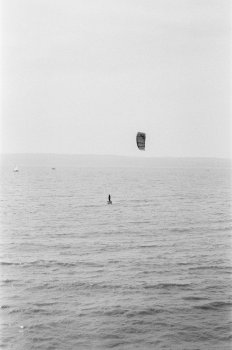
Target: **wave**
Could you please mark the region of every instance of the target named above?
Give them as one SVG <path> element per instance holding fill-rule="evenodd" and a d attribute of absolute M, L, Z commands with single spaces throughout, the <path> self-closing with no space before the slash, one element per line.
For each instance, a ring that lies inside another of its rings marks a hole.
<path fill-rule="evenodd" d="M 40 284 L 35 285 L 31 287 L 26 288 L 31 291 L 34 290 L 36 291 L 41 290 L 47 289 L 45 290 L 59 290 L 63 291 L 70 290 L 77 290 L 75 291 L 82 290 L 86 291 L 89 290 L 108 290 L 125 289 L 135 288 L 133 287 L 120 285 L 114 284 L 116 285 L 108 284 L 91 282 L 87 282 L 83 281 L 83 282 L 79 281 L 67 283 L 60 283 L 60 280 L 56 279 L 58 280 L 52 280 L 48 282 Z"/>
<path fill-rule="evenodd" d="M 176 227 L 178 228 L 174 228 L 170 229 L 170 232 L 175 232 L 180 233 L 187 232 L 191 232 L 192 230 L 193 229 L 189 228 L 184 227 L 186 228 Z"/>
<path fill-rule="evenodd" d="M 11 265 L 15 266 L 19 265 L 24 268 L 37 267 L 41 267 L 45 268 L 52 267 L 75 267 L 80 265 L 98 267 L 104 267 L 102 266 L 104 265 L 93 262 L 80 261 L 74 262 L 66 262 L 51 260 L 34 260 L 34 261 L 18 263 L 10 262 L 1 262 L 1 265 L 7 265 L 5 266 Z"/>
<path fill-rule="evenodd" d="M 63 262 L 54 261 L 50 260 L 51 261 L 41 260 L 38 260 L 29 262 L 23 264 L 23 267 L 28 268 L 33 267 L 31 266 L 37 267 L 41 267 L 45 268 L 57 266 L 58 267 L 73 267 L 77 265 L 75 263 Z"/>
<path fill-rule="evenodd" d="M 42 303 L 35 303 L 34 305 L 37 307 L 42 307 L 51 306 L 59 303 L 55 302 L 44 302 Z"/>
<path fill-rule="evenodd" d="M 213 292 L 217 290 L 221 290 L 222 286 L 221 285 L 217 283 L 217 284 L 212 285 L 208 285 L 203 288 L 204 290 L 208 291 Z"/>
<path fill-rule="evenodd" d="M 192 284 L 190 283 L 166 283 L 150 284 L 146 285 L 140 284 L 136 285 L 122 284 L 109 284 L 101 283 L 81 282 L 73 282 L 69 284 L 65 284 L 65 288 L 77 288 L 86 289 L 107 290 L 105 289 L 112 290 L 118 290 L 120 289 L 129 292 L 129 291 L 138 290 L 142 288 L 145 289 L 166 289 L 164 290 L 177 289 L 192 290 Z M 44 288 L 44 285 L 40 287 Z M 51 289 L 54 286 L 50 286 Z M 63 285 L 59 287 L 63 288 Z"/>
<path fill-rule="evenodd" d="M 140 225 L 147 224 L 151 224 L 151 221 L 147 220 L 142 220 L 144 221 L 129 221 L 128 224 L 135 224 L 138 225 L 136 224 Z"/>
<path fill-rule="evenodd" d="M 15 262 L 8 262 L 2 261 L 1 263 L 0 261 L 0 265 L 5 266 L 9 266 L 13 265 L 14 266 L 21 265 L 21 263 Z"/>
<path fill-rule="evenodd" d="M 147 285 L 143 287 L 146 289 L 168 289 L 177 288 L 188 289 L 192 289 L 192 284 L 190 283 L 157 283 L 159 284 Z"/>
<path fill-rule="evenodd" d="M 231 270 L 232 272 L 232 266 L 224 266 L 212 265 L 208 265 L 210 266 L 206 266 L 190 267 L 189 269 L 190 271 L 201 270 Z"/>
<path fill-rule="evenodd" d="M 1 282 L 6 284 L 16 282 L 17 280 L 10 279 L 1 280 L 3 281 Z"/>
<path fill-rule="evenodd" d="M 126 341 L 119 341 L 112 344 L 108 344 L 108 346 L 107 344 L 108 348 L 115 348 L 120 346 L 124 346 L 128 344 L 128 342 Z"/>
<path fill-rule="evenodd" d="M 111 310 L 105 311 L 101 314 L 108 316 L 113 316 L 122 315 L 128 312 L 128 309 L 115 309 Z"/>
<path fill-rule="evenodd" d="M 47 309 L 40 307 L 32 307 L 24 308 L 16 307 L 18 308 L 13 308 L 10 312 L 10 314 L 21 313 L 25 314 L 26 315 L 40 314 L 41 315 L 54 315 L 58 313 L 59 313 L 59 311 L 48 309 Z M 45 306 L 47 306 L 46 304 Z"/>
<path fill-rule="evenodd" d="M 57 289 L 57 283 L 56 285 L 54 280 L 46 283 L 45 283 L 37 285 L 33 285 L 31 288 L 31 286 L 26 289 L 27 290 L 33 291 L 42 290 L 46 289 L 47 290 Z"/>
<path fill-rule="evenodd" d="M 210 298 L 198 296 L 187 296 L 182 298 L 183 300 L 192 301 L 207 300 Z"/>
<path fill-rule="evenodd" d="M 128 311 L 126 314 L 127 317 L 132 318 L 130 317 L 135 317 L 140 316 L 138 317 L 145 316 L 150 316 L 161 313 L 166 312 L 168 311 L 161 308 L 148 308 L 146 309 L 145 309 L 137 311 Z"/>
<path fill-rule="evenodd" d="M 220 227 L 214 228 L 210 228 L 211 231 L 216 232 L 221 232 L 232 231 L 232 229 L 231 224 L 230 226 Z"/>
<path fill-rule="evenodd" d="M 218 219 L 211 222 L 216 223 L 225 223 L 223 224 L 227 223 L 231 223 L 232 221 L 231 219 Z M 224 215 L 226 213 L 220 213 L 220 215 Z"/>
<path fill-rule="evenodd" d="M 180 262 L 176 264 L 182 266 L 191 265 L 191 263 L 189 262 Z"/>
<path fill-rule="evenodd" d="M 13 309 L 8 313 L 13 314 L 17 313 L 22 312 L 22 309 L 18 308 L 15 308 Z"/>
<path fill-rule="evenodd" d="M 208 310 L 216 310 L 224 308 L 228 308 L 232 307 L 232 302 L 214 301 L 216 302 L 212 302 L 205 304 L 201 305 L 197 305 L 193 307 L 197 309 Z"/>
<path fill-rule="evenodd" d="M 50 313 L 48 311 L 41 308 L 32 308 L 28 310 L 27 309 L 26 314 L 38 314 L 36 313 L 40 314 L 44 314 L 47 315 Z"/>

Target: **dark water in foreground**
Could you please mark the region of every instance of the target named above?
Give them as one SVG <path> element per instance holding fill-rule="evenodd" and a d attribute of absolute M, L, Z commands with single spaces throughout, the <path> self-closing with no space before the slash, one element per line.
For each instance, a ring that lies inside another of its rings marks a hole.
<path fill-rule="evenodd" d="M 10 168 L 2 171 L 2 190 L 1 284 L 1 348 L 10 349 L 154 349 L 231 349 L 231 276 L 232 268 L 230 256 L 231 240 L 230 192 L 231 188 L 229 169 L 120 169 L 60 168 L 53 171 L 47 168 L 25 168 L 14 174 Z M 113 206 L 106 205 L 108 192 L 112 194 Z"/>

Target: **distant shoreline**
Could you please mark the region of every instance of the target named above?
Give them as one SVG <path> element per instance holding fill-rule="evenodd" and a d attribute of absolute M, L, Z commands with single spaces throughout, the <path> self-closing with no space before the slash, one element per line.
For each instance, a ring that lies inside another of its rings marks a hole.
<path fill-rule="evenodd" d="M 2 167 L 14 167 L 17 165 L 19 167 L 31 167 L 63 167 L 122 167 L 131 168 L 135 167 L 153 168 L 190 168 L 194 167 L 199 168 L 227 168 L 232 166 L 232 160 L 225 158 L 213 158 L 203 157 L 199 158 L 195 157 L 152 157 L 144 156 L 144 153 L 138 156 L 105 155 L 94 155 L 90 154 L 86 155 L 76 154 L 52 154 L 46 153 L 40 154 L 26 153 L 28 154 L 17 153 L 12 154 L 0 154 L 0 161 Z"/>

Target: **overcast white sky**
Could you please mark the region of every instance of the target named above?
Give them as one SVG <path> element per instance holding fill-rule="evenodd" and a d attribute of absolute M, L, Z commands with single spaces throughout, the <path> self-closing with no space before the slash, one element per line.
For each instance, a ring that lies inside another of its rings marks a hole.
<path fill-rule="evenodd" d="M 2 98 L 2 152 L 10 153 L 19 152 L 141 155 L 154 156 L 189 156 L 230 157 L 230 151 L 230 23 L 230 0 L 224 0 L 19 0 L 2 0 L 2 58 L 3 85 Z M 137 131 L 147 132 L 147 150 L 145 154 L 136 148 L 135 137 Z"/>

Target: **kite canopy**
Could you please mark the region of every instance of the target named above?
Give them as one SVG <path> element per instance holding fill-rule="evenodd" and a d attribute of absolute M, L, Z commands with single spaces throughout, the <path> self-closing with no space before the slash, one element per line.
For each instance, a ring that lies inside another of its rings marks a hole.
<path fill-rule="evenodd" d="M 145 146 L 146 134 L 142 132 L 138 132 L 136 138 L 137 145 L 140 150 L 145 150 Z"/>

